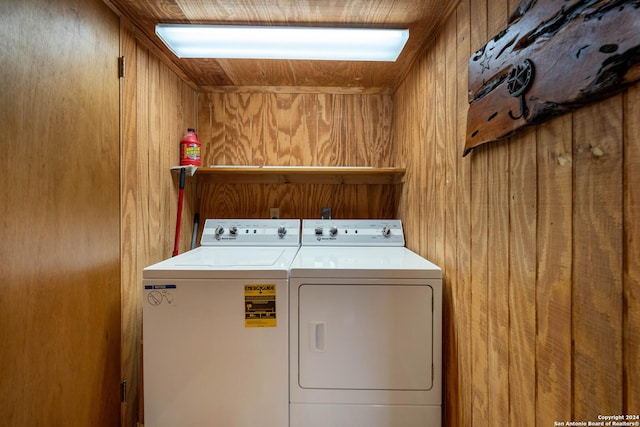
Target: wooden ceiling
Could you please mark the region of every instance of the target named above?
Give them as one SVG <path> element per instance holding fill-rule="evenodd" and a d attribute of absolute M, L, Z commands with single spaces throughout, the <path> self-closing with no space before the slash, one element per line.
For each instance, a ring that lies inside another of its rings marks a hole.
<path fill-rule="evenodd" d="M 104 0 L 127 18 L 197 86 L 221 86 L 278 87 L 282 86 L 351 88 L 355 89 L 380 88 L 395 89 L 416 57 L 433 38 L 440 24 L 455 6 L 457 0 L 205 0 Z M 155 34 L 156 23 L 199 23 L 236 25 L 249 24 L 312 26 L 344 26 L 390 28 L 408 28 L 411 36 L 397 62 L 299 61 L 277 60 L 199 59 L 179 59 L 162 44 Z"/>

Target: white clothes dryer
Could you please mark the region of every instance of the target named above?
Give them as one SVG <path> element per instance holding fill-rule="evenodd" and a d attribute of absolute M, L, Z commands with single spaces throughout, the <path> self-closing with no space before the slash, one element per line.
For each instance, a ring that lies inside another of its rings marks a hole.
<path fill-rule="evenodd" d="M 440 268 L 405 247 L 402 223 L 398 220 L 302 220 L 302 245 L 291 266 L 290 275 L 290 427 L 440 427 L 442 406 L 442 277 Z"/>
<path fill-rule="evenodd" d="M 288 284 L 289 266 L 298 250 L 300 242 L 300 220 L 220 220 L 208 219 L 205 224 L 200 247 L 146 268 L 143 273 L 143 321 L 144 411 L 145 427 L 188 427 L 217 426 L 250 427 L 282 427 L 288 425 Z"/>

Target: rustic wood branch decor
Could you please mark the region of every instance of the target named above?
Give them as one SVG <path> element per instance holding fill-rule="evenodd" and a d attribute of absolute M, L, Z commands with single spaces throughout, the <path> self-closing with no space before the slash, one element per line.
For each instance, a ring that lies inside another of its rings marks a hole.
<path fill-rule="evenodd" d="M 469 63 L 469 107 L 467 121 L 467 136 L 463 155 L 467 155 L 472 149 L 484 143 L 507 137 L 524 126 L 540 123 L 556 116 L 612 95 L 640 80 L 640 0 L 523 0 L 509 19 L 509 26 L 471 56 Z"/>

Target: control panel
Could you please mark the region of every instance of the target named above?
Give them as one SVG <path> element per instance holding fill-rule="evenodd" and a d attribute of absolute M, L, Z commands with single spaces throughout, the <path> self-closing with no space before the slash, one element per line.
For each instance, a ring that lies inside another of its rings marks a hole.
<path fill-rule="evenodd" d="M 300 246 L 300 220 L 294 219 L 206 219 L 201 240 L 201 246 Z"/>
<path fill-rule="evenodd" d="M 302 220 L 302 246 L 404 246 L 405 242 L 401 220 L 336 220 L 332 219 L 318 220 L 306 220 Z"/>

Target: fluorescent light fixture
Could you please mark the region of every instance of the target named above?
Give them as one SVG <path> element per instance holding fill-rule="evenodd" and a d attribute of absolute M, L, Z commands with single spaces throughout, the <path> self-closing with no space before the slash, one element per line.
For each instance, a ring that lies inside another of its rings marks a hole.
<path fill-rule="evenodd" d="M 395 61 L 409 38 L 409 31 L 405 29 L 337 28 L 309 27 L 245 26 L 230 26 L 175 24 L 157 24 L 155 34 L 180 58 L 231 58 L 264 59 L 321 60 L 379 61 Z"/>

